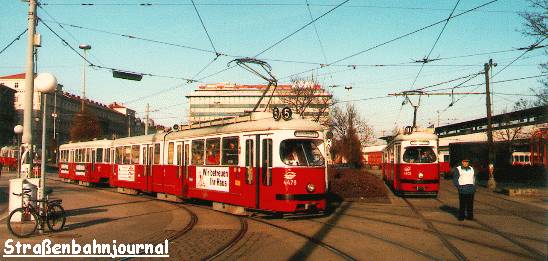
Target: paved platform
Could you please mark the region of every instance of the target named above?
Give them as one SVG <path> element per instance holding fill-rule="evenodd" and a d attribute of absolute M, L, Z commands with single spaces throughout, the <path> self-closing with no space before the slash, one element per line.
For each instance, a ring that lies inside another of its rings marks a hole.
<path fill-rule="evenodd" d="M 93 189 L 48 179 L 54 190 L 54 195 L 63 199 L 68 214 L 67 229 L 58 233 L 49 233 L 22 240 L 22 242 L 38 242 L 47 237 L 56 242 L 67 242 L 73 239 L 83 243 L 96 239 L 103 242 L 131 242 L 140 243 L 160 241 L 192 224 L 192 214 L 196 219 L 196 223 L 189 227 L 187 233 L 171 242 L 170 260 L 199 260 L 208 256 L 217 249 L 233 240 L 234 244 L 216 258 L 220 260 L 242 259 L 247 260 L 338 260 L 344 258 L 332 249 L 358 260 L 546 260 L 547 246 L 546 206 L 535 201 L 540 199 L 528 198 L 520 199 L 492 193 L 481 187 L 476 195 L 475 220 L 458 221 L 456 217 L 458 198 L 455 190 L 449 181 L 442 180 L 442 188 L 438 198 L 402 198 L 390 195 L 390 203 L 334 202 L 335 210 L 328 216 L 303 219 L 272 219 L 261 217 L 259 222 L 253 219 L 241 218 L 214 211 L 207 206 L 194 204 L 173 204 L 156 200 L 149 196 L 134 196 L 119 194 L 110 188 Z M 3 223 L 0 227 L 0 243 L 11 237 Z M 0 180 L 0 194 L 7 189 L 6 184 L 10 175 L 4 175 Z M 0 219 L 4 214 L 5 202 L 0 200 Z M 246 221 L 246 230 L 242 232 L 241 223 Z M 234 239 L 241 232 L 242 238 Z"/>

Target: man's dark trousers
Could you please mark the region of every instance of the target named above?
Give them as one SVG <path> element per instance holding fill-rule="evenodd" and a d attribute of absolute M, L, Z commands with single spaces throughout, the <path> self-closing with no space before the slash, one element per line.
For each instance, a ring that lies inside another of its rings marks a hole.
<path fill-rule="evenodd" d="M 459 219 L 464 219 L 465 217 L 469 219 L 473 219 L 473 209 L 474 193 L 470 193 L 462 194 L 464 193 L 459 193 Z"/>

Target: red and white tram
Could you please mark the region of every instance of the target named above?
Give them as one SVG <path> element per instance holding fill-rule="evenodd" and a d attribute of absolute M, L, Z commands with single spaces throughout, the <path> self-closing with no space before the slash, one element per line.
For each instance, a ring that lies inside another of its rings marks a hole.
<path fill-rule="evenodd" d="M 17 156 L 18 150 L 17 152 L 17 147 L 5 146 L 7 147 L 2 147 L 0 150 L 0 166 L 7 168 L 11 170 L 16 169 L 17 165 Z"/>
<path fill-rule="evenodd" d="M 59 169 L 59 177 L 64 179 L 76 181 L 82 184 L 103 183 L 108 182 L 112 171 L 108 151 L 109 153 L 112 141 L 108 140 L 97 140 L 92 141 L 64 144 L 59 147 L 60 152 L 58 165 Z"/>
<path fill-rule="evenodd" d="M 59 169 L 59 177 L 66 178 L 63 164 L 68 165 L 68 179 L 77 179 L 71 174 L 71 166 L 76 164 L 70 150 L 90 148 L 90 153 L 106 146 L 110 147 L 110 153 L 103 152 L 102 162 L 97 159 L 84 169 L 88 173 L 103 162 L 112 166 L 109 181 L 110 185 L 118 188 L 119 192 L 132 193 L 140 192 L 155 193 L 161 199 L 177 200 L 194 198 L 211 201 L 226 205 L 282 213 L 290 213 L 326 210 L 327 174 L 325 159 L 324 129 L 318 123 L 302 119 L 284 120 L 276 121 L 270 113 L 254 113 L 247 116 L 207 123 L 208 126 L 184 126 L 179 130 L 143 136 L 130 137 L 109 141 L 99 145 L 95 142 L 65 144 L 60 149 L 62 162 Z M 98 179 L 88 179 L 93 182 Z M 93 143 L 95 147 L 89 147 Z"/>
<path fill-rule="evenodd" d="M 384 150 L 383 161 L 383 178 L 394 191 L 399 194 L 437 195 L 439 188 L 439 166 L 436 155 L 437 147 L 437 137 L 433 132 L 426 130 L 418 130 L 411 133 L 403 133 L 396 135 Z"/>

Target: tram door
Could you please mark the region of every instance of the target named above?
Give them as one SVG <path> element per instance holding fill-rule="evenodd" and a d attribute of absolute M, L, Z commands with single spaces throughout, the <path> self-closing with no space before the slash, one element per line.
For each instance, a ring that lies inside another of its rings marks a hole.
<path fill-rule="evenodd" d="M 267 135 L 257 135 L 257 143 L 256 148 L 257 154 L 257 180 L 257 208 L 269 208 L 271 203 L 274 202 L 274 194 L 272 188 L 272 171 L 273 149 L 273 143 L 272 138 Z"/>
<path fill-rule="evenodd" d="M 89 174 L 94 175 L 95 170 L 96 158 L 96 149 L 94 149 L 96 148 L 92 149 L 91 163 L 91 173 Z"/>
<path fill-rule="evenodd" d="M 151 144 L 147 145 L 145 145 L 146 147 L 146 153 L 143 158 L 144 160 L 144 166 L 143 166 L 146 177 L 146 189 L 147 191 L 151 191 L 153 190 L 152 185 L 153 187 L 152 177 L 153 171 L 152 173 L 152 168 L 154 153 L 154 146 Z"/>
<path fill-rule="evenodd" d="M 252 136 L 245 139 L 245 167 L 244 174 L 245 172 L 244 181 L 244 188 L 242 192 L 242 196 L 246 201 L 244 204 L 249 207 L 258 207 L 257 186 L 256 177 L 258 176 L 257 171 L 256 164 L 258 155 L 256 155 L 255 150 L 256 139 Z"/>
<path fill-rule="evenodd" d="M 401 180 L 401 150 L 402 152 L 401 144 L 397 144 L 399 145 L 396 145 L 396 149 L 395 162 L 396 162 L 394 171 L 395 175 L 394 180 L 394 185 L 397 179 L 399 183 L 400 178 Z"/>
<path fill-rule="evenodd" d="M 182 196 L 186 198 L 187 196 L 188 198 L 189 178 L 189 172 L 188 167 L 190 159 L 190 142 L 185 142 L 182 144 L 183 148 L 181 156 L 182 162 L 181 160 L 182 178 Z"/>

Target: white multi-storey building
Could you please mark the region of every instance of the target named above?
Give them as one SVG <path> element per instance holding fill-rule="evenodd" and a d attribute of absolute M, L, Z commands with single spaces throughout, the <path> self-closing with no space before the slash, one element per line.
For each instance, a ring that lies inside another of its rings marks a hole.
<path fill-rule="evenodd" d="M 218 83 L 200 86 L 187 96 L 189 105 L 189 123 L 212 120 L 222 118 L 238 116 L 250 111 L 255 107 L 268 85 L 240 85 L 228 83 Z M 320 122 L 324 122 L 327 118 L 329 114 L 329 107 L 333 95 L 327 92 L 318 84 L 307 86 L 283 85 L 277 85 L 275 92 L 272 86 L 257 109 L 259 111 L 264 111 L 268 104 L 267 112 L 274 107 L 283 107 L 288 106 L 294 110 L 295 105 L 291 105 L 291 101 L 298 99 L 297 94 L 304 93 L 313 97 L 303 113 L 305 118 L 313 118 L 320 117 Z M 299 92 L 292 88 L 310 88 L 314 91 Z M 306 102 L 304 97 L 300 97 L 301 100 Z"/>

